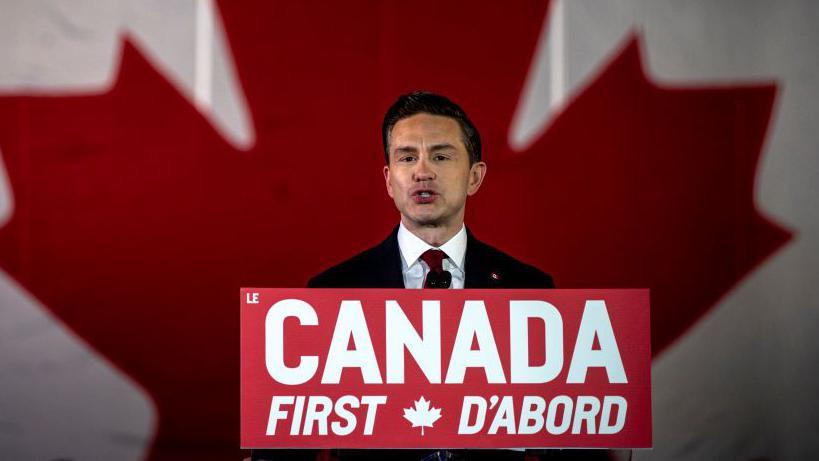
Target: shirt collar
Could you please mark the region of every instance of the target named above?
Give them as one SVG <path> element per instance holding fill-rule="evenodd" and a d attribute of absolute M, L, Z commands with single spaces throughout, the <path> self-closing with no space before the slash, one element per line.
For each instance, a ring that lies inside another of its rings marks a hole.
<path fill-rule="evenodd" d="M 438 248 L 431 246 L 407 229 L 401 221 L 398 229 L 397 238 L 399 247 L 405 267 L 411 267 L 419 258 L 423 253 L 429 249 L 439 249 L 445 252 L 448 257 L 459 269 L 463 270 L 463 266 L 467 242 L 467 236 L 465 228 L 463 224 L 460 230 L 449 240 Z"/>

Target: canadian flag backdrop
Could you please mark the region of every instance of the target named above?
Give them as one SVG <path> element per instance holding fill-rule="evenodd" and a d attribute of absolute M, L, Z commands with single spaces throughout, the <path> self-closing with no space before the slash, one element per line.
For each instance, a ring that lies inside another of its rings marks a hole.
<path fill-rule="evenodd" d="M 421 88 L 446 94 L 466 108 L 484 136 L 488 176 L 479 194 L 469 201 L 467 223 L 477 236 L 551 273 L 562 288 L 651 288 L 652 312 L 654 450 L 636 452 L 636 459 L 812 459 L 819 456 L 818 330 L 819 214 L 816 180 L 819 169 L 819 111 L 818 6 L 812 2 L 547 1 L 479 2 L 158 1 L 64 2 L 3 1 L 0 32 L 0 459 L 242 459 L 238 444 L 238 287 L 243 286 L 301 287 L 309 276 L 381 240 L 399 219 L 384 190 L 379 128 L 383 112 L 399 94 Z"/>

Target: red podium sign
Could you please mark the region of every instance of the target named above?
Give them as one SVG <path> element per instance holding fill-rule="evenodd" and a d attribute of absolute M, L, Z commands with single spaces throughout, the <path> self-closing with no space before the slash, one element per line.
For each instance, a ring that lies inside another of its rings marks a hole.
<path fill-rule="evenodd" d="M 643 289 L 591 290 L 461 290 L 277 289 L 242 288 L 241 293 L 241 445 L 246 448 L 496 448 L 555 447 L 642 448 L 651 447 L 649 292 Z"/>

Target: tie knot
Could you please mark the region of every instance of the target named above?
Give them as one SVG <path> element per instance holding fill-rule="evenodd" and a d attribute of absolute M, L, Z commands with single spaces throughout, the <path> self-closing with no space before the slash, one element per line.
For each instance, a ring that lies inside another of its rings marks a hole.
<path fill-rule="evenodd" d="M 420 257 L 428 266 L 431 272 L 439 273 L 443 271 L 442 260 L 448 256 L 441 250 L 433 249 L 429 249 L 423 253 Z"/>

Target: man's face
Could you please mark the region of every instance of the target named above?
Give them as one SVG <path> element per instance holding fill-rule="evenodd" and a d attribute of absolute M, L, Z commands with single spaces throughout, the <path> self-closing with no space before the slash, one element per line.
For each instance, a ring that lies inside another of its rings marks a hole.
<path fill-rule="evenodd" d="M 387 191 L 401 214 L 404 225 L 411 229 L 419 227 L 459 227 L 463 221 L 466 197 L 477 192 L 485 173 L 486 165 L 480 161 L 470 166 L 469 155 L 463 142 L 461 128 L 454 118 L 421 113 L 401 120 L 394 125 L 389 138 L 389 163 L 384 169 Z"/>

